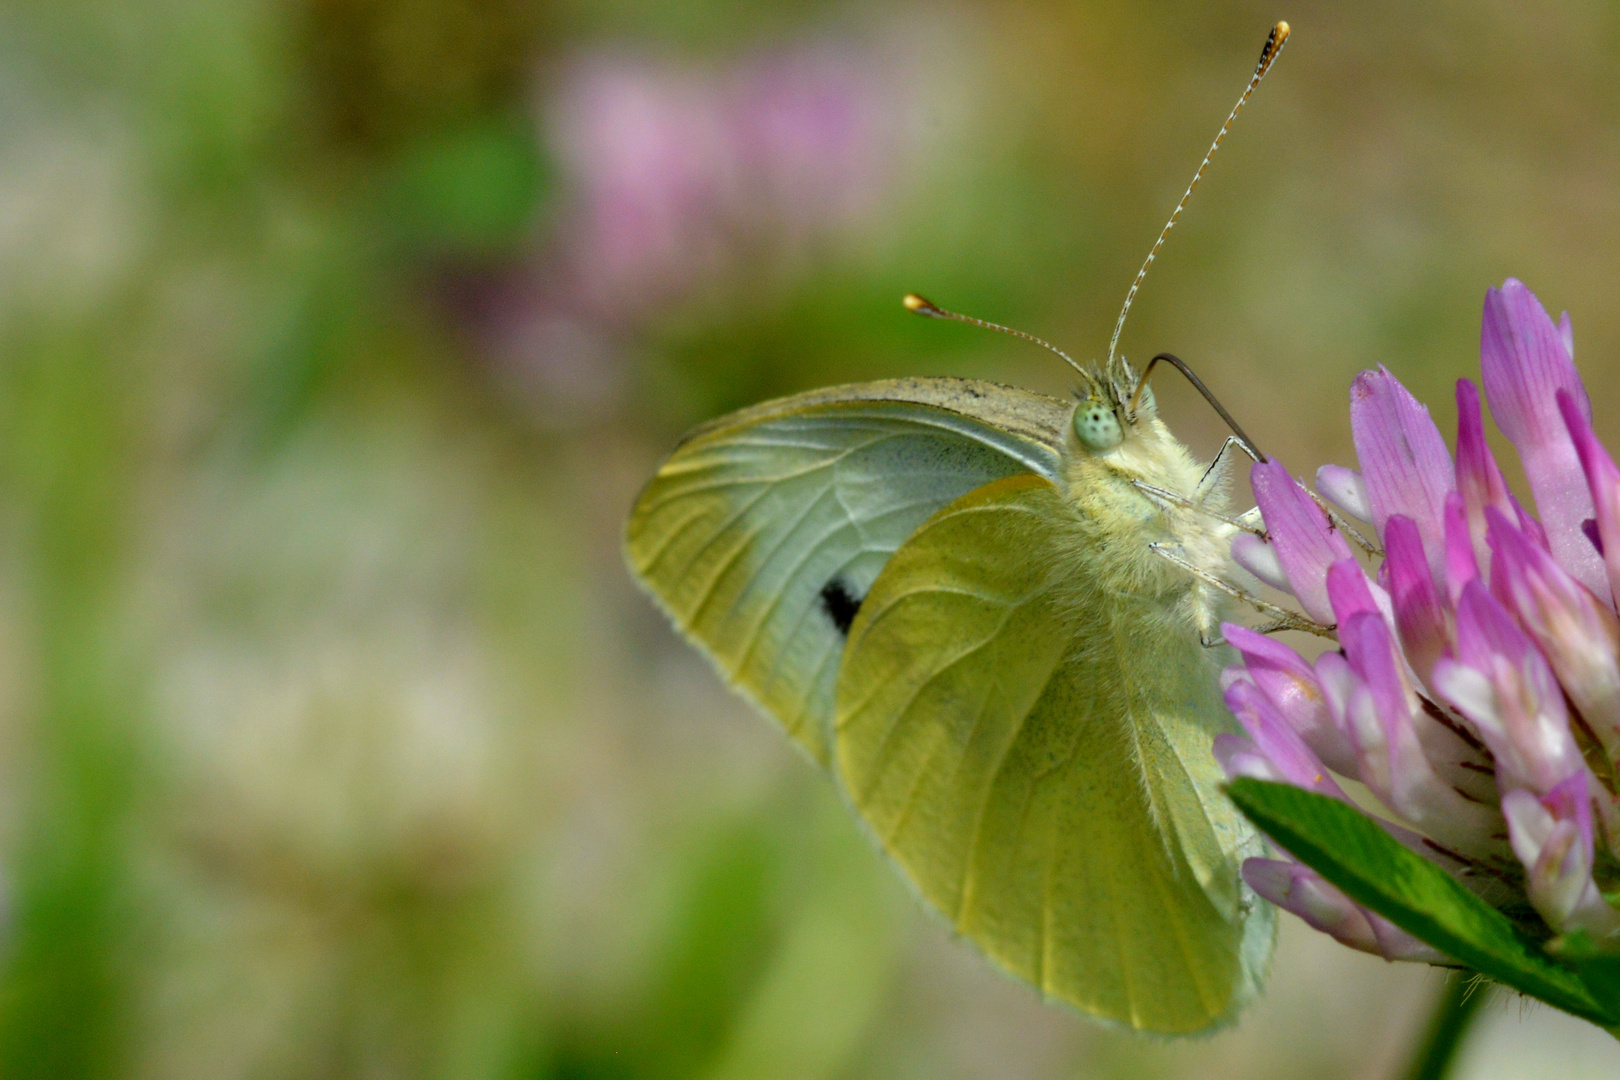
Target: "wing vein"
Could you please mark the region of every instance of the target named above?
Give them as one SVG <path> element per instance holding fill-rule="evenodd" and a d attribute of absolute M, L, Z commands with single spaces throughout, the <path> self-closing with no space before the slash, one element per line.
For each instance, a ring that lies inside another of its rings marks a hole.
<path fill-rule="evenodd" d="M 999 619 L 994 630 L 975 643 L 929 673 L 927 677 L 910 691 L 903 705 L 895 711 L 894 716 L 886 728 L 872 759 L 874 763 L 880 762 L 887 753 L 889 743 L 896 729 L 924 691 L 947 672 L 987 647 L 1000 633 L 1010 616 L 1010 610 Z M 870 798 L 872 785 L 879 777 L 874 777 L 861 793 L 860 802 L 864 803 Z M 869 701 L 870 696 L 850 712 L 857 712 Z"/>

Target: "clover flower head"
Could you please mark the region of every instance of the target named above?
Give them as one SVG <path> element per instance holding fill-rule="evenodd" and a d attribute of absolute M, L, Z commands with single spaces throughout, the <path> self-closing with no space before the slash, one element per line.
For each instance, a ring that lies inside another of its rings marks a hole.
<path fill-rule="evenodd" d="M 1592 432 L 1590 402 L 1574 364 L 1570 317 L 1555 324 L 1528 288 L 1512 278 L 1486 295 L 1481 342 L 1482 385 L 1491 416 L 1517 452 L 1534 502 L 1534 515 L 1514 497 L 1486 440 L 1479 390 L 1467 379 L 1457 383 L 1458 428 L 1454 455 L 1423 405 L 1385 368 L 1360 373 L 1352 385 L 1350 414 L 1359 471 L 1329 464 L 1318 471 L 1314 496 L 1275 461 L 1255 464 L 1251 480 L 1266 531 L 1238 538 L 1232 557 L 1262 580 L 1286 590 L 1339 646 L 1312 661 L 1281 642 L 1237 625 L 1223 628 L 1242 661 L 1225 672 L 1226 701 L 1247 734 L 1220 736 L 1214 749 L 1229 775 L 1284 783 L 1354 806 L 1400 845 L 1437 865 L 1538 943 L 1579 932 L 1600 951 L 1620 954 L 1620 910 L 1604 895 L 1620 886 L 1620 625 L 1620 470 Z M 1246 861 L 1242 874 L 1256 892 L 1345 944 L 1393 960 L 1457 962 L 1353 899 L 1305 863 L 1290 857 Z M 1370 522 L 1377 537 L 1358 558 L 1348 517 Z"/>

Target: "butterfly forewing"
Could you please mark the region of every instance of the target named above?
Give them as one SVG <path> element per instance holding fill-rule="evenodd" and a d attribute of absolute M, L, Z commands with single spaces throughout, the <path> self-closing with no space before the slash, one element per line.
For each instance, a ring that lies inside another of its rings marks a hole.
<path fill-rule="evenodd" d="M 992 482 L 941 509 L 887 562 L 853 623 L 836 690 L 837 768 L 851 800 L 922 895 L 1006 969 L 1091 1014 L 1165 1034 L 1198 1031 L 1232 1014 L 1253 992 L 1273 935 L 1270 911 L 1248 913 L 1236 865 L 1255 841 L 1220 794 L 1209 739 L 1232 723 L 1219 698 L 1218 665 L 1186 624 L 1165 619 L 1163 604 L 1094 587 L 1062 536 L 1068 507 L 1046 478 L 1025 474 Z"/>
<path fill-rule="evenodd" d="M 905 379 L 823 390 L 747 409 L 694 431 L 641 493 L 627 528 L 627 551 L 632 568 L 682 630 L 712 658 L 725 677 L 778 722 L 819 763 L 829 759 L 834 690 L 846 634 L 874 580 L 896 549 L 934 512 L 965 493 L 997 479 L 1018 474 L 1056 475 L 1067 408 L 1062 402 L 997 384 L 957 379 Z"/>

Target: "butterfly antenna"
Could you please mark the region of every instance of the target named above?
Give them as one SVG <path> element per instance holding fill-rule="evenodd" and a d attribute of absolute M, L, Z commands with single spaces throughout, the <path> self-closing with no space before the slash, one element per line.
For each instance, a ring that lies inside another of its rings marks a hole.
<path fill-rule="evenodd" d="M 913 293 L 903 297 L 903 304 L 908 311 L 932 318 L 952 320 L 1003 333 L 1039 345 L 1060 357 L 1084 376 L 1088 375 L 1086 369 L 1065 352 L 1041 338 L 1006 326 L 943 309 L 921 296 Z"/>
<path fill-rule="evenodd" d="M 1128 313 L 1140 287 L 1167 236 L 1175 224 L 1230 127 L 1268 71 L 1285 44 L 1290 31 L 1287 22 L 1281 20 L 1272 29 L 1265 44 L 1255 70 L 1243 92 L 1220 129 L 1182 197 L 1153 245 L 1129 290 L 1114 328 L 1108 351 L 1108 362 L 1111 369 L 1116 352 L 1117 344 Z"/>

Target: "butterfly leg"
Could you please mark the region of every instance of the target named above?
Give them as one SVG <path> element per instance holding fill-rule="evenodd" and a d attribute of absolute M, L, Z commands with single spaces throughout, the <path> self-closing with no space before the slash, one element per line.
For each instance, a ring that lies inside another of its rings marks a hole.
<path fill-rule="evenodd" d="M 1367 538 L 1353 526 L 1317 493 L 1307 488 L 1307 493 L 1318 506 L 1328 516 L 1331 526 L 1343 534 L 1370 556 L 1382 558 L 1384 554 L 1383 550 L 1375 543 Z"/>
<path fill-rule="evenodd" d="M 1268 635 L 1282 631 L 1296 628 L 1292 620 L 1280 620 L 1263 624 L 1252 628 L 1257 633 Z M 1328 626 L 1327 631 L 1335 628 Z"/>
<path fill-rule="evenodd" d="M 1296 628 L 1290 619 L 1289 621 L 1273 621 L 1251 628 L 1257 633 L 1267 635 L 1281 631 Z M 1200 644 L 1205 648 L 1214 648 L 1228 643 L 1223 635 L 1209 636 L 1206 631 L 1200 631 Z"/>
<path fill-rule="evenodd" d="M 1192 576 L 1266 615 L 1273 619 L 1274 624 L 1266 626 L 1265 633 L 1286 629 L 1296 630 L 1334 639 L 1334 627 L 1320 624 L 1306 617 L 1256 596 L 1225 581 L 1218 576 L 1196 565 L 1170 546 L 1159 543 L 1150 543 L 1149 550 L 1180 568 Z"/>
<path fill-rule="evenodd" d="M 1192 497 L 1193 501 L 1200 501 L 1215 491 L 1225 479 L 1230 467 L 1228 453 L 1234 447 L 1254 458 L 1249 446 L 1234 436 L 1228 436 L 1203 475 Z M 1381 558 L 1384 554 L 1377 544 L 1367 538 L 1315 492 L 1306 487 L 1306 492 L 1328 517 L 1332 526 L 1369 555 Z M 1240 516 L 1236 524 L 1246 531 L 1262 536 L 1266 535 L 1256 509 Z"/>
<path fill-rule="evenodd" d="M 1230 469 L 1230 460 L 1228 454 L 1234 447 L 1249 455 L 1253 459 L 1249 446 L 1235 436 L 1228 436 L 1206 469 L 1193 495 L 1193 500 L 1202 501 L 1218 489 L 1224 482 Z"/>
<path fill-rule="evenodd" d="M 1259 536 L 1265 536 L 1263 528 L 1252 520 L 1245 521 L 1243 516 L 1235 517 L 1211 510 L 1202 505 L 1201 499 L 1197 497 L 1189 498 L 1178 493 L 1133 479 L 1131 483 L 1139 491 L 1162 504 L 1176 506 L 1200 513 L 1238 529 Z"/>

